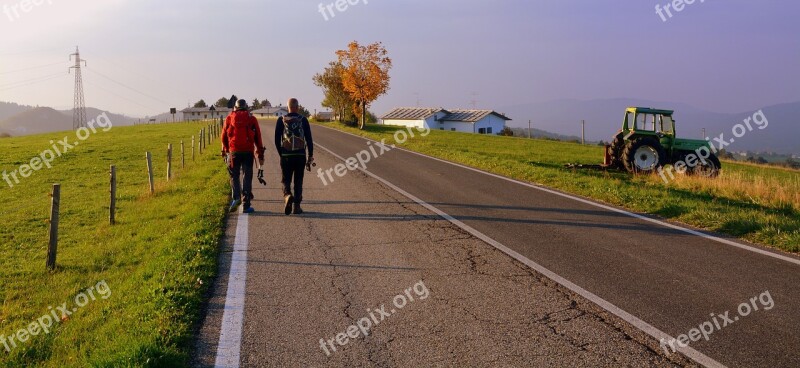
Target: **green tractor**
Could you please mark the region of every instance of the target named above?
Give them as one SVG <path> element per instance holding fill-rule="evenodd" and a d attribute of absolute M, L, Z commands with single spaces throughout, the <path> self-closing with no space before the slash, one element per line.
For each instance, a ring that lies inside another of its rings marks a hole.
<path fill-rule="evenodd" d="M 689 175 L 698 175 L 711 178 L 717 176 L 721 168 L 721 164 L 709 142 L 705 140 L 685 139 L 676 137 L 675 121 L 673 117 L 674 111 L 639 107 L 628 107 L 626 111 L 622 128 L 614 137 L 612 143 L 606 147 L 606 154 L 604 166 L 613 167 L 633 173 L 660 173 L 661 168 L 666 165 L 672 165 L 677 172 Z"/>

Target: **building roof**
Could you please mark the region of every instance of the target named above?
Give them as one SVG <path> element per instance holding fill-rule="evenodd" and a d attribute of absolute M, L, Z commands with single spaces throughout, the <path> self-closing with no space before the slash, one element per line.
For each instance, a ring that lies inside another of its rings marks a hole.
<path fill-rule="evenodd" d="M 422 120 L 427 118 L 433 115 L 438 112 L 444 111 L 446 113 L 448 112 L 440 108 L 420 108 L 395 108 L 380 118 L 382 119 L 399 120 Z"/>
<path fill-rule="evenodd" d="M 481 120 L 490 115 L 494 115 L 506 120 L 512 120 L 502 114 L 496 112 L 492 110 L 469 110 L 459 109 L 447 110 L 440 108 L 395 108 L 388 113 L 381 117 L 381 119 L 388 120 L 423 120 L 439 112 L 445 113 L 445 116 L 439 120 L 446 121 L 453 121 L 476 122 Z"/>
<path fill-rule="evenodd" d="M 455 121 L 476 122 L 481 120 L 490 115 L 494 115 L 502 119 L 507 120 L 511 120 L 511 119 L 502 114 L 496 112 L 492 110 L 465 110 L 458 109 L 449 111 L 451 112 L 442 119 L 444 121 Z"/>
<path fill-rule="evenodd" d="M 285 107 L 279 106 L 281 107 L 267 107 L 260 109 L 251 111 L 251 113 L 256 114 L 274 114 L 282 111 L 288 114 L 288 109 Z"/>

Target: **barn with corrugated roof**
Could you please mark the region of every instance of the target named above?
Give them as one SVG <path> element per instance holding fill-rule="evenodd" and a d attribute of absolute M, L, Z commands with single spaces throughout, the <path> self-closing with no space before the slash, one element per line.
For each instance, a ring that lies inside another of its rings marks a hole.
<path fill-rule="evenodd" d="M 381 117 L 381 124 L 398 126 L 411 127 L 422 129 L 432 129 L 483 134 L 499 134 L 505 126 L 506 121 L 512 120 L 502 114 L 492 110 L 480 110 L 429 108 L 396 108 Z"/>

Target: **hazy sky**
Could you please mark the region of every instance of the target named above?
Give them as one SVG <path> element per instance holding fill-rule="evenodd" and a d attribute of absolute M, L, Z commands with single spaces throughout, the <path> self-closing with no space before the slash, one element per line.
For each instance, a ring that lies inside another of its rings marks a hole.
<path fill-rule="evenodd" d="M 84 72 L 86 102 L 90 106 L 138 116 L 159 113 L 203 98 L 210 102 L 233 93 L 252 101 L 252 97 L 267 98 L 275 104 L 295 95 L 310 109 L 318 108 L 323 93 L 310 81 L 313 74 L 323 69 L 349 41 L 369 42 L 382 41 L 393 59 L 391 90 L 372 107 L 379 114 L 395 106 L 416 106 L 418 96 L 422 106 L 468 107 L 474 98 L 481 109 L 566 98 L 588 99 L 624 97 L 681 102 L 718 112 L 740 112 L 800 99 L 800 2 L 789 0 L 699 0 L 664 21 L 655 11 L 656 4 L 667 5 L 668 0 L 497 0 L 493 1 L 433 0 L 362 0 L 326 20 L 319 11 L 320 1 L 96 0 L 43 0 L 24 11 L 21 0 L 0 0 L 4 10 L 0 17 L 0 101 L 68 108 L 72 106 L 73 76 L 67 74 L 68 56 L 77 44 L 89 66 Z"/>

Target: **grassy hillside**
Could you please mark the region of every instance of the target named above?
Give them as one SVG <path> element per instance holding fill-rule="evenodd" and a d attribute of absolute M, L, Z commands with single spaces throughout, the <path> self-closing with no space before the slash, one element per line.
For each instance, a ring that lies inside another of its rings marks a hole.
<path fill-rule="evenodd" d="M 563 166 L 568 163 L 601 163 L 603 154 L 603 147 L 553 141 L 447 132 L 435 130 L 425 137 L 416 137 L 401 145 L 402 147 L 506 176 L 547 186 L 644 213 L 649 213 L 770 246 L 790 252 L 800 252 L 800 171 L 762 166 L 724 162 L 722 175 L 714 180 L 691 177 L 678 177 L 666 185 L 659 176 L 632 176 L 626 173 L 567 169 Z M 336 123 L 327 123 L 323 125 L 379 140 L 384 138 L 393 143 L 392 135 L 398 127 L 371 125 L 365 132 Z"/>
<path fill-rule="evenodd" d="M 227 175 L 217 155 L 217 143 L 193 163 L 190 156 L 191 138 L 204 124 L 192 123 L 113 128 L 106 133 L 99 130 L 63 156 L 53 160 L 51 169 L 43 168 L 11 188 L 5 181 L 0 182 L 0 281 L 0 366 L 180 366 L 185 364 L 192 325 L 198 318 L 202 295 L 216 269 L 216 257 L 228 196 Z M 0 170 L 14 170 L 51 146 L 50 140 L 75 139 L 73 131 L 0 140 Z M 45 268 L 51 184 L 56 182 L 62 185 L 61 217 L 57 269 L 49 273 Z M 109 167 L 116 164 L 119 180 L 117 225 L 108 225 Z M 68 308 L 77 306 L 86 291 L 104 282 L 109 290 L 106 298 L 95 298 L 66 318 L 55 310 L 65 302 Z M 63 321 L 53 324 L 49 334 L 41 333 L 29 339 L 16 333 L 51 312 Z M 146 172 L 145 151 L 152 151 L 156 177 L 156 196 L 149 195 Z M 166 149 L 169 142 L 175 147 L 174 179 L 166 182 Z M 186 142 L 187 160 L 185 169 L 180 167 L 180 139 Z M 2 342 L 14 334 L 17 347 L 8 353 Z"/>

